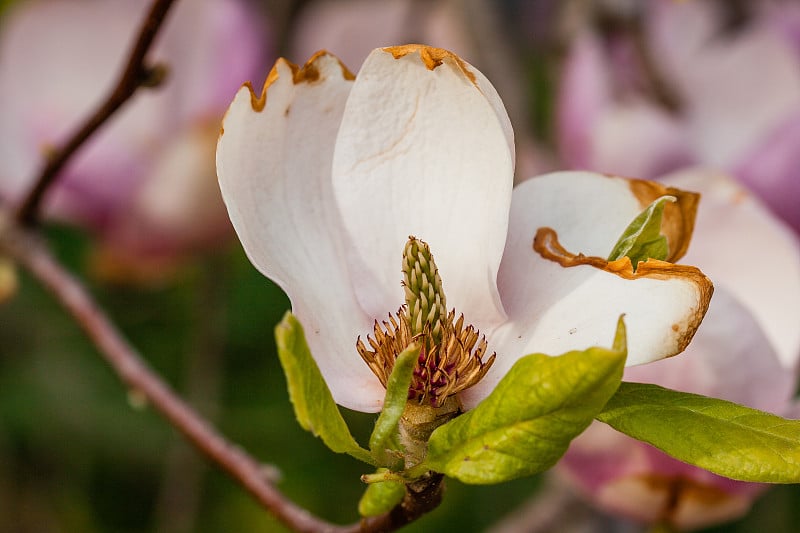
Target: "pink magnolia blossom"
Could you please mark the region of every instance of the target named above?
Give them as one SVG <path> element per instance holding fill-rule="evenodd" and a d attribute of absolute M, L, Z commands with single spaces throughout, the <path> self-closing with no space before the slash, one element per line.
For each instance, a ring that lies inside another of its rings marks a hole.
<path fill-rule="evenodd" d="M 796 236 L 741 186 L 715 172 L 691 170 L 663 178 L 668 184 L 701 192 L 702 196 L 692 243 L 685 260 L 699 266 L 715 280 L 715 294 L 702 326 L 683 356 L 625 370 L 625 380 L 652 383 L 679 390 L 721 398 L 784 416 L 791 416 L 800 352 L 800 309 L 800 245 Z M 766 485 L 733 481 L 677 461 L 648 445 L 625 436 L 598 421 L 573 442 L 557 470 L 602 508 L 650 523 L 665 521 L 685 530 L 705 526 L 742 516 Z"/>
<path fill-rule="evenodd" d="M 644 44 L 668 89 L 678 98 L 676 110 L 657 103 L 652 85 L 633 39 L 617 34 L 605 40 L 587 28 L 580 32 L 572 44 L 559 88 L 558 127 L 560 156 L 572 167 L 651 178 L 693 163 L 726 170 L 764 199 L 771 208 L 800 232 L 800 99 L 800 48 L 797 44 L 798 9 L 786 3 L 753 2 L 753 17 L 739 29 L 724 28 L 720 12 L 722 3 L 657 0 L 644 6 Z"/>
<path fill-rule="evenodd" d="M 101 235 L 108 257 L 159 260 L 217 243 L 230 232 L 214 178 L 214 146 L 223 110 L 242 81 L 262 69 L 265 60 L 262 39 L 265 34 L 258 18 L 239 0 L 186 0 L 177 2 L 148 57 L 151 63 L 164 63 L 169 71 L 164 85 L 154 90 L 142 90 L 76 154 L 47 199 L 46 216 L 86 227 Z M 3 117 L 0 126 L 0 198 L 14 204 L 28 191 L 49 150 L 63 142 L 111 90 L 150 4 L 125 0 L 39 0 L 15 4 L 4 18 L 0 36 L 0 105 Z"/>

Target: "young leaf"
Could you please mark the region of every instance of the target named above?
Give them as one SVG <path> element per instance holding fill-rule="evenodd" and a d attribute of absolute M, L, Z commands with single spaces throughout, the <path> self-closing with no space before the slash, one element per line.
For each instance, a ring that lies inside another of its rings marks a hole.
<path fill-rule="evenodd" d="M 289 394 L 299 423 L 305 429 L 321 439 L 332 450 L 337 453 L 347 453 L 360 460 L 373 465 L 374 461 L 368 452 L 359 446 L 352 436 L 333 399 L 329 389 L 312 357 L 306 342 L 301 324 L 291 313 L 287 312 L 280 324 L 276 325 L 275 332 L 279 358 L 287 380 Z"/>
<path fill-rule="evenodd" d="M 383 408 L 377 420 L 369 442 L 370 450 L 378 463 L 387 466 L 393 466 L 389 463 L 396 462 L 387 451 L 400 449 L 397 440 L 398 424 L 407 402 L 410 383 L 421 347 L 413 343 L 396 358 L 391 374 L 387 382 L 387 388 Z"/>
<path fill-rule="evenodd" d="M 496 483 L 540 472 L 552 466 L 565 452 L 571 440 L 586 428 L 616 390 L 621 380 L 627 352 L 624 323 L 620 317 L 613 349 L 593 347 L 583 351 L 575 351 L 556 357 L 539 354 L 528 355 L 517 362 L 489 396 L 474 409 L 437 428 L 431 436 L 424 464 L 427 468 L 456 478 L 466 483 L 483 484 Z"/>
<path fill-rule="evenodd" d="M 722 476 L 744 481 L 778 483 L 800 483 L 800 420 L 791 420 L 722 400 L 666 389 L 656 385 L 624 382 L 597 418 L 617 430 L 639 440 L 649 443 L 681 461 L 700 467 Z"/>
<path fill-rule="evenodd" d="M 677 202 L 676 198 L 672 196 L 662 196 L 653 202 L 631 222 L 617 242 L 608 258 L 610 262 L 626 256 L 630 258 L 632 266 L 635 271 L 639 262 L 650 258 L 664 260 L 669 256 L 667 238 L 661 234 L 662 217 L 666 202 Z"/>
<path fill-rule="evenodd" d="M 389 511 L 402 501 L 406 491 L 404 483 L 395 481 L 383 481 L 381 482 L 371 483 L 367 488 L 358 505 L 358 509 L 361 516 L 366 517 L 379 515 Z M 388 470 L 380 467 L 378 473 L 385 472 Z"/>

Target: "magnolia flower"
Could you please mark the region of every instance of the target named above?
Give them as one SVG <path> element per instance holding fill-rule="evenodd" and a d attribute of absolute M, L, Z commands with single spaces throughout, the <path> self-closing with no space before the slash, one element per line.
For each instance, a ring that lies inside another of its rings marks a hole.
<path fill-rule="evenodd" d="M 247 85 L 238 92 L 226 115 L 216 157 L 221 189 L 234 226 L 253 265 L 285 290 L 304 328 L 309 346 L 337 404 L 369 413 L 380 410 L 385 390 L 371 367 L 380 367 L 384 356 L 406 334 L 403 315 L 420 313 L 398 307 L 410 301 L 406 292 L 426 289 L 416 295 L 451 337 L 471 342 L 436 347 L 442 360 L 428 383 L 433 390 L 460 377 L 449 371 L 454 366 L 473 365 L 469 375 L 480 380 L 458 396 L 467 409 L 483 399 L 518 358 L 533 351 L 553 354 L 611 343 L 618 316 L 625 314 L 628 327 L 629 364 L 646 363 L 684 350 L 707 309 L 712 289 L 709 280 L 697 269 L 654 260 L 640 264 L 635 274 L 627 257 L 610 263 L 604 259 L 633 218 L 655 199 L 669 193 L 680 200 L 666 209 L 664 228 L 672 246 L 670 260 L 680 256 L 688 244 L 696 196 L 652 183 L 580 172 L 550 174 L 527 181 L 512 191 L 514 150 L 513 135 L 506 112 L 493 87 L 480 72 L 449 51 L 417 45 L 373 50 L 356 78 L 334 57 L 321 51 L 302 68 L 280 59 L 270 73 L 260 95 Z M 480 369 L 490 352 L 497 355 L 487 373 Z"/>
<path fill-rule="evenodd" d="M 253 13 L 237 0 L 188 0 L 177 2 L 147 59 L 153 64 L 162 63 L 168 68 L 166 82 L 156 90 L 142 90 L 76 154 L 47 198 L 46 216 L 92 229 L 117 256 L 123 255 L 154 259 L 211 246 L 231 233 L 216 185 L 213 157 L 219 119 L 241 81 L 263 67 L 262 29 Z M 60 145 L 111 90 L 146 13 L 149 3 L 124 0 L 42 0 L 15 4 L 4 17 L 0 41 L 0 177 L 0 198 L 15 205 L 28 191 L 49 150 Z"/>
<path fill-rule="evenodd" d="M 568 166 L 652 178 L 694 164 L 725 169 L 760 196 L 779 215 L 800 231 L 800 180 L 798 158 L 800 143 L 800 57 L 797 45 L 798 10 L 787 3 L 755 2 L 747 5 L 752 16 L 738 28 L 726 27 L 721 12 L 729 6 L 712 2 L 680 2 L 658 0 L 642 6 L 643 40 L 617 33 L 604 39 L 587 28 L 575 38 L 563 70 L 560 87 L 557 125 L 561 155 Z M 669 93 L 672 106 L 661 103 L 663 93 Z"/>
<path fill-rule="evenodd" d="M 790 417 L 800 355 L 800 311 L 796 305 L 800 298 L 800 244 L 795 236 L 740 186 L 715 172 L 690 170 L 663 179 L 668 184 L 698 190 L 702 194 L 693 241 L 686 258 L 704 269 L 715 279 L 715 294 L 704 323 L 682 357 L 626 370 L 625 380 L 653 383 L 670 388 L 712 396 Z M 678 461 L 649 446 L 621 434 L 599 422 L 576 439 L 556 469 L 602 508 L 648 522 L 666 521 L 681 529 L 702 527 L 741 516 L 766 485 L 733 481 Z"/>

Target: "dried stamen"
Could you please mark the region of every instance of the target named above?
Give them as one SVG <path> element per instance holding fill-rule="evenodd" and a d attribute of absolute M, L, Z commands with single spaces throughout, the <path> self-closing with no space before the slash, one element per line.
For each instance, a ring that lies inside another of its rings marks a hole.
<path fill-rule="evenodd" d="M 422 348 L 409 390 L 409 399 L 417 400 L 421 404 L 428 401 L 433 407 L 440 407 L 447 398 L 472 386 L 482 379 L 495 359 L 494 352 L 485 363 L 483 357 L 487 350 L 487 342 L 472 325 L 464 326 L 464 315 L 455 318 L 455 310 L 446 313 L 446 301 L 438 271 L 427 244 L 410 236 L 403 255 L 403 268 L 406 303 L 396 314 L 381 322 L 375 321 L 373 335 L 367 337 L 370 350 L 359 337 L 356 349 L 385 387 L 397 356 L 413 341 L 419 342 Z"/>

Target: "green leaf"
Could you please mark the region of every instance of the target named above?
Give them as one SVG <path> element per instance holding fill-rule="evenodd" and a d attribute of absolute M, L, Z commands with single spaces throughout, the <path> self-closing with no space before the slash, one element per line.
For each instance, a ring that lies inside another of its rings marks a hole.
<path fill-rule="evenodd" d="M 729 478 L 750 482 L 800 483 L 800 420 L 791 420 L 722 400 L 666 389 L 656 385 L 624 382 L 597 418 L 617 430 L 639 440 L 649 443 L 677 459 Z"/>
<path fill-rule="evenodd" d="M 613 349 L 593 347 L 583 351 L 575 351 L 556 357 L 539 354 L 526 355 L 517 362 L 489 396 L 474 409 L 437 428 L 431 436 L 423 466 L 469 483 L 480 484 L 497 483 L 543 471 L 553 465 L 565 452 L 571 440 L 586 428 L 616 390 L 621 380 L 627 351 L 625 343 L 625 326 L 620 316 Z"/>
<path fill-rule="evenodd" d="M 610 262 L 626 256 L 630 258 L 634 272 L 639 262 L 651 258 L 665 261 L 669 254 L 668 242 L 665 236 L 661 235 L 661 228 L 663 211 L 667 202 L 677 202 L 676 198 L 672 196 L 662 196 L 653 202 L 631 222 L 617 242 L 608 258 Z"/>
<path fill-rule="evenodd" d="M 280 324 L 276 325 L 275 332 L 279 358 L 286 376 L 290 398 L 298 421 L 303 428 L 320 438 L 332 450 L 337 453 L 347 453 L 360 460 L 370 464 L 375 464 L 369 452 L 360 447 L 352 436 L 334 401 L 329 389 L 312 357 L 306 342 L 302 327 L 294 315 L 287 311 Z"/>
<path fill-rule="evenodd" d="M 412 343 L 396 359 L 391 373 L 387 382 L 387 390 L 382 410 L 377 420 L 369 442 L 370 449 L 377 462 L 386 466 L 395 466 L 400 456 L 394 456 L 389 452 L 401 450 L 397 437 L 399 422 L 406 405 L 413 372 L 419 356 L 420 348 L 416 343 Z"/>
<path fill-rule="evenodd" d="M 383 481 L 381 482 L 371 483 L 367 488 L 358 505 L 360 515 L 366 517 L 379 515 L 388 512 L 401 502 L 406 492 L 405 484 L 397 481 Z M 386 468 L 379 468 L 377 472 L 380 473 L 387 472 Z"/>

